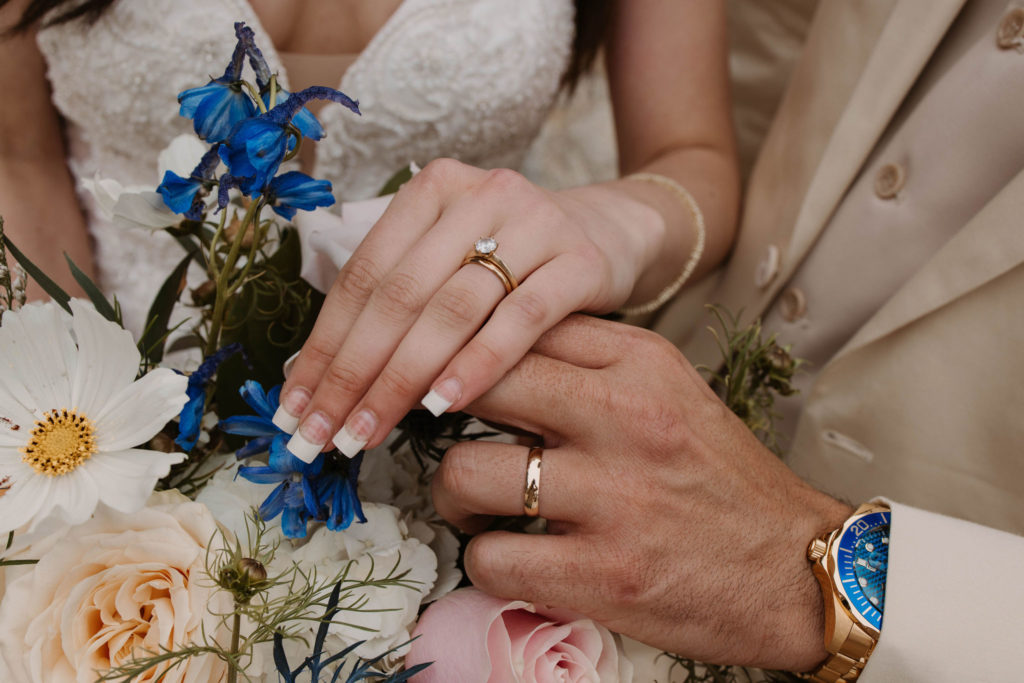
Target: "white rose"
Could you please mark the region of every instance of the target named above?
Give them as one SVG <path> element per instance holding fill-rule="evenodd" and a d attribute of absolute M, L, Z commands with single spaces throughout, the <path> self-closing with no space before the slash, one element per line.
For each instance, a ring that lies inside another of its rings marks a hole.
<path fill-rule="evenodd" d="M 155 495 L 149 506 L 131 516 L 101 507 L 92 519 L 72 529 L 57 543 L 44 552 L 30 571 L 11 583 L 0 605 L 0 655 L 11 670 L 9 679 L 18 683 L 95 682 L 96 673 L 130 661 L 134 655 L 202 640 L 202 636 L 228 644 L 225 622 L 218 615 L 232 611 L 233 596 L 216 588 L 204 571 L 209 542 L 220 543 L 216 522 L 206 507 L 175 495 Z M 191 659 L 169 671 L 161 681 L 207 683 L 225 679 L 225 662 L 210 655 Z M 153 669 L 135 681 L 155 681 L 160 673 Z"/>

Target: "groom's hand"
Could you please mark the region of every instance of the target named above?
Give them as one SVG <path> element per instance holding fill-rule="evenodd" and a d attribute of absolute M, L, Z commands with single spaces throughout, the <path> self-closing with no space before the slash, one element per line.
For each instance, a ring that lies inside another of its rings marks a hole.
<path fill-rule="evenodd" d="M 678 350 L 651 331 L 575 316 L 551 330 L 505 379 L 468 409 L 479 417 L 536 433 L 545 444 L 540 481 L 539 513 L 549 521 L 547 536 L 491 531 L 476 535 L 466 550 L 466 570 L 475 584 L 489 593 L 573 609 L 646 643 L 704 661 L 806 671 L 825 658 L 821 593 L 803 553 L 812 536 L 841 524 L 851 508 L 810 488 L 794 475 L 729 412 Z M 480 532 L 494 515 L 522 515 L 527 447 L 478 442 L 458 444 L 448 451 L 434 481 L 434 502 L 439 513 L 460 528 Z"/>

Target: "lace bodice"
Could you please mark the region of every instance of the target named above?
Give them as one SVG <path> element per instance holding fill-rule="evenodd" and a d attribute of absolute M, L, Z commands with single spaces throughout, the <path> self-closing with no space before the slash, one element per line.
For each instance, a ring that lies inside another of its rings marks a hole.
<path fill-rule="evenodd" d="M 327 136 L 317 144 L 313 175 L 330 180 L 339 201 L 372 197 L 395 171 L 413 161 L 422 164 L 445 155 L 482 167 L 517 167 L 554 100 L 569 54 L 573 28 L 572 0 L 405 0 L 344 75 L 339 88 L 360 101 L 362 117 L 331 105 L 319 115 Z M 279 57 L 247 0 L 120 0 L 92 26 L 77 22 L 40 30 L 37 42 L 46 60 L 55 104 L 68 124 L 69 164 L 75 177 L 109 176 L 126 185 L 157 185 L 157 155 L 176 135 L 191 131 L 190 122 L 178 116 L 176 94 L 223 72 L 234 45 L 233 22 L 242 20 L 254 29 L 263 52 L 285 87 L 290 87 Z M 97 214 L 89 198 L 82 196 L 105 288 L 118 296 L 129 322 L 137 331 L 152 295 L 182 253 L 172 239 L 115 228 Z"/>

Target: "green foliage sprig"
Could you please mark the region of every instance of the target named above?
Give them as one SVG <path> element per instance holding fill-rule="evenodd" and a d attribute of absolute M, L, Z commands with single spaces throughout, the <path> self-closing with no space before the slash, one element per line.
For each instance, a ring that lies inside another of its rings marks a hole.
<path fill-rule="evenodd" d="M 364 576 L 352 576 L 354 561 L 349 561 L 334 577 L 320 578 L 314 568 L 307 570 L 294 562 L 285 569 L 272 575 L 267 572 L 277 553 L 278 543 L 266 540 L 267 528 L 254 509 L 246 521 L 246 544 L 227 538 L 224 531 L 218 530 L 209 544 L 205 566 L 205 577 L 193 580 L 206 580 L 233 595 L 233 611 L 214 615 L 218 620 L 217 632 L 231 632 L 231 643 L 221 643 L 204 629 L 197 641 L 134 657 L 131 661 L 100 674 L 96 682 L 119 681 L 126 683 L 155 668 L 165 672 L 197 656 L 212 655 L 227 663 L 229 670 L 228 682 L 233 683 L 240 676 L 247 681 L 253 680 L 246 671 L 252 664 L 256 645 L 288 639 L 297 639 L 310 646 L 303 634 L 303 625 L 311 622 L 323 624 L 329 614 L 328 623 L 345 624 L 355 628 L 366 628 L 336 619 L 338 613 L 384 611 L 368 606 L 369 598 L 360 590 L 367 588 L 415 589 L 418 582 L 406 578 L 407 572 L 399 572 L 400 556 L 384 577 L 375 579 L 373 562 Z M 355 666 L 366 663 L 361 659 Z"/>
<path fill-rule="evenodd" d="M 739 314 L 734 315 L 715 305 L 707 306 L 718 322 L 722 332 L 712 327 L 708 328 L 718 344 L 722 357 L 721 369 L 715 371 L 703 368 L 710 376 L 709 380 L 729 409 L 747 425 L 769 449 L 781 456 L 782 450 L 775 424 L 778 415 L 774 410 L 775 396 L 791 396 L 797 391 L 792 385 L 792 378 L 805 361 L 791 355 L 789 346 L 781 346 L 773 333 L 766 338 L 759 318 L 743 328 L 739 325 Z"/>

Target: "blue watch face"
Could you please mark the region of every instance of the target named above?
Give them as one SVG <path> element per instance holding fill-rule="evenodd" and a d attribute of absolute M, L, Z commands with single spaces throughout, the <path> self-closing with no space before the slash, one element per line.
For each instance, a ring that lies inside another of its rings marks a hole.
<path fill-rule="evenodd" d="M 847 528 L 840 539 L 837 552 L 837 568 L 839 579 L 845 590 L 852 610 L 858 613 L 876 629 L 881 630 L 888 559 L 890 512 L 872 512 Z"/>

